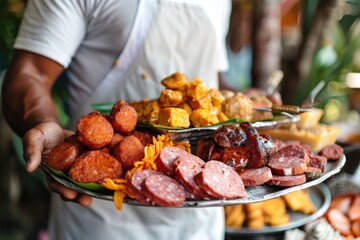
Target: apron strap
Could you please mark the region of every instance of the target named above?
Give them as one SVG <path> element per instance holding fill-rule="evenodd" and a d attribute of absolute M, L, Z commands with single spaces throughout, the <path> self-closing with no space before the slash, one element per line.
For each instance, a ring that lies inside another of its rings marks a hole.
<path fill-rule="evenodd" d="M 154 0 L 139 0 L 139 3 L 132 29 L 130 33 L 127 41 L 119 57 L 115 61 L 113 67 L 95 89 L 94 92 L 81 102 L 75 112 L 71 113 L 73 119 L 68 126 L 72 129 L 75 125 L 74 121 L 83 115 L 91 111 L 91 104 L 95 101 L 99 102 L 102 98 L 106 97 L 104 93 L 108 92 L 115 88 L 117 84 L 117 82 L 134 60 L 144 43 L 146 38 L 149 27 L 152 22 L 153 17 L 158 5 L 158 2 Z"/>

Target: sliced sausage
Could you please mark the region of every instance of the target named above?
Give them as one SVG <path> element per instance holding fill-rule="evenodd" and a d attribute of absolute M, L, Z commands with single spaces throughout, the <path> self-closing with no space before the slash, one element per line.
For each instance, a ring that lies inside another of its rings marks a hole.
<path fill-rule="evenodd" d="M 322 170 L 322 174 L 325 171 L 327 163 L 327 158 L 325 156 L 319 155 L 311 155 L 310 157 L 309 155 L 309 160 L 308 167 L 314 167 L 318 168 Z"/>
<path fill-rule="evenodd" d="M 321 155 L 325 156 L 328 160 L 333 161 L 338 160 L 343 156 L 344 152 L 343 148 L 340 145 L 336 144 L 332 144 L 327 146 L 326 146 L 318 153 Z"/>
<path fill-rule="evenodd" d="M 305 171 L 309 162 L 309 157 L 305 149 L 298 145 L 288 145 L 275 152 L 270 158 L 268 165 L 271 169 L 275 175 L 282 175 L 287 176 L 303 174 Z"/>
<path fill-rule="evenodd" d="M 350 236 L 351 234 L 351 224 L 349 219 L 339 210 L 335 208 L 331 208 L 333 209 L 328 210 L 325 216 L 328 222 L 332 225 L 335 230 L 339 231 L 342 235 L 346 236 Z"/>
<path fill-rule="evenodd" d="M 110 123 L 104 115 L 98 112 L 93 112 L 80 118 L 77 123 L 77 129 L 78 139 L 81 143 L 85 145 L 91 149 L 98 149 L 103 147 L 110 143 L 114 133 L 114 130 Z"/>
<path fill-rule="evenodd" d="M 162 174 L 160 175 L 153 175 L 146 178 L 143 185 L 144 195 L 149 198 L 153 205 L 157 205 L 165 207 L 177 207 L 181 206 L 186 199 L 186 193 L 183 187 L 174 179 L 168 176 Z"/>
<path fill-rule="evenodd" d="M 306 178 L 305 174 L 300 174 L 302 175 L 290 176 L 281 176 L 273 175 L 273 176 L 267 183 L 267 184 L 272 185 L 285 187 L 294 186 L 302 184 L 306 182 Z"/>
<path fill-rule="evenodd" d="M 98 150 L 94 150 L 86 152 L 78 157 L 69 171 L 69 177 L 75 181 L 84 183 L 91 182 L 100 182 L 106 178 L 110 178 L 114 179 L 123 177 L 124 173 L 120 162 L 118 162 L 115 158 L 110 155 L 105 153 Z"/>
<path fill-rule="evenodd" d="M 355 236 L 356 237 L 360 237 L 360 220 L 359 220 L 352 222 L 351 228 L 352 232 Z"/>
<path fill-rule="evenodd" d="M 194 178 L 199 172 L 201 172 L 205 163 L 203 160 L 198 157 L 194 156 L 187 155 L 185 156 L 181 156 L 174 161 L 175 171 L 175 175 L 176 177 L 179 181 L 195 198 L 200 199 L 210 199 L 210 197 L 205 191 L 201 189 L 195 181 Z"/>
<path fill-rule="evenodd" d="M 246 197 L 247 195 L 243 182 L 241 178 L 232 168 L 225 164 L 219 161 L 212 160 L 205 163 L 203 170 L 198 174 L 194 178 L 195 182 L 208 194 L 213 197 L 217 199 L 230 199 Z"/>
<path fill-rule="evenodd" d="M 127 187 L 128 191 L 132 194 L 137 201 L 143 204 L 147 205 L 151 203 L 150 200 L 145 197 L 143 193 L 143 183 L 147 177 L 154 175 L 161 174 L 163 174 L 157 171 L 144 169 L 145 170 L 135 171 L 135 172 L 127 183 Z"/>
<path fill-rule="evenodd" d="M 48 156 L 47 162 L 49 166 L 57 170 L 61 171 L 65 173 L 69 170 L 78 156 L 79 155 L 79 151 L 77 147 L 73 144 L 69 142 L 63 142 L 54 147 L 51 151 Z"/>
<path fill-rule="evenodd" d="M 350 194 L 346 194 L 342 195 L 339 195 L 333 198 L 330 205 L 330 208 L 335 208 L 339 210 L 344 214 L 348 214 L 346 213 L 348 212 L 352 202 L 352 195 Z"/>
<path fill-rule="evenodd" d="M 128 136 L 127 136 L 116 146 L 114 150 L 116 159 L 122 164 L 124 170 L 127 171 L 133 168 L 136 161 L 140 161 L 143 159 L 144 155 L 144 149 L 145 147 L 137 137 L 130 135 Z"/>
<path fill-rule="evenodd" d="M 322 175 L 322 170 L 320 168 L 314 167 L 307 167 L 307 169 L 305 171 L 306 179 L 308 180 L 312 180 L 318 178 Z"/>
<path fill-rule="evenodd" d="M 263 184 L 269 181 L 272 177 L 272 173 L 270 168 L 268 167 L 263 167 L 261 168 L 248 168 L 238 172 L 245 186 L 258 186 Z"/>
<path fill-rule="evenodd" d="M 113 127 L 113 128 L 121 134 L 127 135 L 133 131 L 135 129 L 137 121 L 137 113 L 135 109 L 123 100 L 120 100 L 114 104 L 112 109 L 110 113 L 110 120 Z"/>
<path fill-rule="evenodd" d="M 177 159 L 180 156 L 185 155 L 185 156 L 190 155 L 192 155 L 185 150 L 177 147 L 166 147 L 161 150 L 161 151 L 156 160 L 156 162 L 157 170 L 167 175 L 172 176 L 174 175 L 174 168 L 173 161 Z"/>

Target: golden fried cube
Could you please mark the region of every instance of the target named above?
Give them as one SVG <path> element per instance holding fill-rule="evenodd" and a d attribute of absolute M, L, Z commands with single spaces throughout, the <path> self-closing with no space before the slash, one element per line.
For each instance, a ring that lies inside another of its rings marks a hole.
<path fill-rule="evenodd" d="M 190 83 L 189 89 L 187 90 L 186 95 L 187 96 L 191 98 L 192 98 L 193 101 L 199 100 L 207 95 L 208 89 L 206 85 L 204 84 L 200 78 L 194 78 Z"/>
<path fill-rule="evenodd" d="M 188 80 L 186 76 L 185 75 L 178 72 L 175 73 L 165 78 L 161 81 L 162 85 L 169 89 L 176 90 L 185 88 L 183 87 L 188 84 Z"/>
<path fill-rule="evenodd" d="M 211 96 L 207 94 L 202 98 L 198 100 L 192 100 L 188 101 L 192 108 L 193 109 L 205 109 L 209 110 L 212 109 L 213 105 L 212 103 Z"/>
<path fill-rule="evenodd" d="M 213 105 L 221 105 L 225 99 L 225 98 L 219 90 L 212 88 L 208 91 L 208 94 L 211 96 L 212 102 Z"/>
<path fill-rule="evenodd" d="M 167 107 L 169 108 L 164 108 L 159 111 L 159 113 L 158 124 L 166 126 L 188 128 L 190 125 L 189 116 L 187 112 L 183 109 L 179 108 Z"/>
<path fill-rule="evenodd" d="M 143 114 L 143 118 L 142 119 L 147 122 L 156 122 L 158 113 L 160 110 L 160 106 L 157 100 L 152 100 L 150 101 L 144 102 Z"/>
<path fill-rule="evenodd" d="M 189 115 L 190 116 L 193 110 L 192 108 L 188 103 L 184 102 L 182 103 L 181 103 L 177 106 L 180 108 L 184 109 Z"/>
<path fill-rule="evenodd" d="M 211 115 L 209 110 L 205 109 L 195 109 L 190 116 L 190 121 L 193 126 L 196 127 L 208 126 L 211 125 Z"/>
<path fill-rule="evenodd" d="M 180 91 L 173 90 L 167 89 L 163 89 L 160 95 L 159 99 L 159 103 L 161 107 L 175 107 L 181 103 L 183 98 L 183 93 Z"/>

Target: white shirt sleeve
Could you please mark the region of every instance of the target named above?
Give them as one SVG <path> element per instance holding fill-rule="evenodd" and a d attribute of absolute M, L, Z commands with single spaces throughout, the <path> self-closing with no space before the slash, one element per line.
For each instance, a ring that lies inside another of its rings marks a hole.
<path fill-rule="evenodd" d="M 72 57 L 75 53 L 85 34 L 86 18 L 84 11 L 83 12 L 84 6 L 81 6 L 81 1 L 62 1 L 34 0 L 29 0 L 24 14 L 22 23 L 20 27 L 19 32 L 14 45 L 14 49 L 20 49 L 30 51 L 47 57 L 57 62 L 66 68 L 69 64 Z"/>

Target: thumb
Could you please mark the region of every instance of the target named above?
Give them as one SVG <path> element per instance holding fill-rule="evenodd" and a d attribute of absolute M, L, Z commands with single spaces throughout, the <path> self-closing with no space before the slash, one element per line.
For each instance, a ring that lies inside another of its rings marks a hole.
<path fill-rule="evenodd" d="M 23 138 L 23 150 L 24 154 L 23 157 L 27 164 L 26 166 L 26 170 L 30 173 L 35 171 L 39 166 L 41 162 L 42 157 L 42 153 L 44 149 L 45 138 L 41 131 L 37 128 L 33 128 L 26 133 Z"/>

